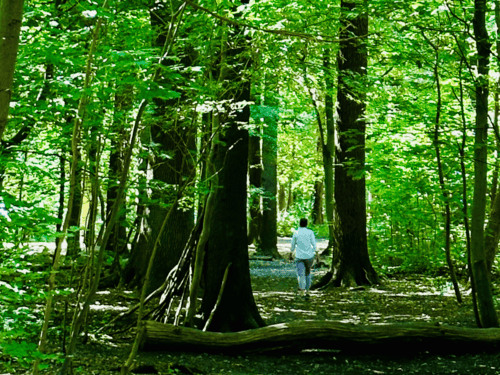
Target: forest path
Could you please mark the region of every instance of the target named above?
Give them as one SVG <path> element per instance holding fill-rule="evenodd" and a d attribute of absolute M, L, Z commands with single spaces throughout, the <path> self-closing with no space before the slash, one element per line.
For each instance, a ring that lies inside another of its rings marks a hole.
<path fill-rule="evenodd" d="M 447 278 L 410 275 L 384 279 L 384 284 L 361 290 L 352 290 L 345 288 L 335 288 L 324 291 L 312 291 L 309 302 L 296 295 L 297 284 L 293 264 L 282 261 L 250 261 L 254 297 L 260 312 L 267 324 L 306 320 L 329 320 L 353 324 L 401 323 L 426 322 L 432 324 L 444 324 L 458 326 L 475 327 L 470 295 L 464 287 L 464 304 L 458 305 Z M 490 353 L 454 355 L 432 354 L 433 347 L 427 352 L 413 352 L 403 355 L 395 354 L 344 353 L 338 350 L 305 350 L 300 353 L 284 352 L 261 354 L 234 355 L 187 352 L 140 352 L 137 363 L 153 365 L 161 374 L 168 363 L 176 363 L 187 366 L 195 373 L 212 374 L 260 374 L 264 375 L 281 374 L 291 375 L 300 374 L 394 374 L 500 374 L 500 353 Z M 113 335 L 112 341 L 108 345 L 104 340 L 99 343 L 94 341 L 83 347 L 85 353 L 76 361 L 83 367 L 75 374 L 117 374 L 109 369 L 120 365 L 128 354 L 133 337 L 130 332 Z M 320 277 L 327 269 L 315 269 L 313 277 Z M 95 310 L 93 316 L 95 322 L 101 321 Z"/>
<path fill-rule="evenodd" d="M 431 277 L 423 275 L 401 275 L 390 278 L 383 277 L 383 284 L 360 290 L 353 290 L 346 288 L 334 288 L 324 291 L 311 291 L 311 300 L 307 301 L 296 295 L 297 282 L 293 263 L 282 261 L 250 261 L 251 282 L 255 300 L 261 315 L 267 324 L 306 320 L 328 320 L 356 325 L 423 322 L 456 326 L 475 327 L 470 293 L 466 285 L 461 284 L 464 300 L 461 306 L 457 303 L 448 279 L 444 277 Z M 189 352 L 140 352 L 137 358 L 137 364 L 148 365 L 156 371 L 142 373 L 167 374 L 166 368 L 173 363 L 189 367 L 193 373 L 207 374 L 260 374 L 264 375 L 281 374 L 291 375 L 300 374 L 334 375 L 353 374 L 483 374 L 487 375 L 500 374 L 500 353 L 490 353 L 454 355 L 435 354 L 430 347 L 428 352 L 411 352 L 404 355 L 396 354 L 345 353 L 338 350 L 305 350 L 300 353 L 280 352 L 261 354 L 230 355 Z M 119 332 L 120 326 L 117 332 L 91 336 L 88 345 L 81 345 L 75 363 L 75 375 L 99 374 L 104 375 L 116 375 L 118 366 L 123 364 L 129 353 L 134 336 L 132 331 Z M 91 332 L 135 301 L 124 298 L 124 290 L 113 290 L 99 293 L 91 313 Z M 326 268 L 313 269 L 313 275 L 316 279 L 326 272 Z M 135 324 L 134 317 L 120 324 Z M 178 368 L 180 374 L 191 373 Z"/>

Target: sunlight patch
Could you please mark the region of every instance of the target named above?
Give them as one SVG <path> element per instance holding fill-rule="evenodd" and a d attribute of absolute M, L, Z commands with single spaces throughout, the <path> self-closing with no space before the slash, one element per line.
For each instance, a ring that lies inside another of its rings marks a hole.
<path fill-rule="evenodd" d="M 292 312 L 299 313 L 303 313 L 309 315 L 315 315 L 315 312 L 314 311 L 304 310 L 291 309 L 290 311 Z"/>
<path fill-rule="evenodd" d="M 381 290 L 372 288 L 368 290 L 370 292 L 382 294 L 387 294 L 387 291 L 383 290 Z"/>
<path fill-rule="evenodd" d="M 430 316 L 426 314 L 423 314 L 419 317 L 414 317 L 417 318 L 419 320 L 430 321 L 431 319 L 431 317 Z"/>
<path fill-rule="evenodd" d="M 360 322 L 359 318 L 354 319 L 354 318 L 352 319 L 345 319 L 339 320 L 340 323 L 353 324 L 359 324 Z"/>
<path fill-rule="evenodd" d="M 94 305 L 90 305 L 90 309 L 94 311 L 125 311 L 129 308 L 122 306 L 104 305 L 98 304 L 92 304 Z"/>

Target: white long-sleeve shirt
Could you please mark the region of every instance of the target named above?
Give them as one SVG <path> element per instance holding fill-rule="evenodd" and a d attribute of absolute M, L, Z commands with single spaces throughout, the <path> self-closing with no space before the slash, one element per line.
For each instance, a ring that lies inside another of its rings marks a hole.
<path fill-rule="evenodd" d="M 296 259 L 309 259 L 314 257 L 316 249 L 316 243 L 315 236 L 313 231 L 305 227 L 299 227 L 299 229 L 293 234 L 291 246 L 292 253 L 296 248 Z"/>

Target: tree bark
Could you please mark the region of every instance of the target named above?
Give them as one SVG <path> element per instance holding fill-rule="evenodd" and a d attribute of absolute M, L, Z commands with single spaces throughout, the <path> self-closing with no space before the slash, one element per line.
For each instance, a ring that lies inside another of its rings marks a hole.
<path fill-rule="evenodd" d="M 250 278 L 247 239 L 247 175 L 248 155 L 248 131 L 240 125 L 250 121 L 250 108 L 248 104 L 219 122 L 223 128 L 213 143 L 211 166 L 217 174 L 208 200 L 213 199 L 211 219 L 212 224 L 205 253 L 203 278 L 205 282 L 202 301 L 199 312 L 205 325 L 218 300 L 226 268 L 231 263 L 227 277 L 227 281 L 208 330 L 222 332 L 237 331 L 265 326 L 265 324 L 259 313 L 253 297 Z M 231 43 L 225 54 L 226 61 L 222 62 L 225 67 L 224 81 L 229 85 L 221 99 L 232 100 L 236 103 L 250 100 L 250 80 L 246 77 L 241 80 L 241 66 L 249 66 L 249 61 L 241 55 L 249 41 L 240 39 L 239 27 L 230 26 Z"/>
<path fill-rule="evenodd" d="M 330 50 L 326 47 L 323 57 L 323 70 L 325 78 L 325 121 L 326 129 L 323 123 L 320 111 L 308 80 L 307 70 L 304 71 L 304 80 L 309 91 L 311 99 L 316 115 L 320 136 L 318 147 L 321 151 L 324 174 L 325 202 L 327 222 L 329 231 L 329 242 L 326 253 L 333 247 L 334 241 L 334 177 L 333 173 L 335 133 L 334 122 L 334 109 L 332 91 L 334 89 L 331 75 L 330 64 Z M 315 210 L 319 209 L 316 205 L 315 199 Z"/>
<path fill-rule="evenodd" d="M 278 187 L 278 206 L 280 215 L 286 211 L 287 207 L 286 187 L 285 186 L 284 184 L 280 183 Z"/>
<path fill-rule="evenodd" d="M 80 144 L 77 144 L 76 147 L 71 147 L 71 165 L 75 164 L 75 175 L 70 188 L 74 191 L 73 206 L 69 220 L 69 233 L 67 239 L 67 255 L 74 257 L 80 252 L 80 236 L 81 232 L 79 228 L 81 221 L 81 215 L 83 203 L 83 195 L 82 165 Z"/>
<path fill-rule="evenodd" d="M 293 205 L 294 201 L 293 182 L 294 178 L 293 177 L 293 170 L 288 178 L 288 182 L 286 210 L 287 212 L 291 210 L 291 208 Z M 296 158 L 295 157 L 295 153 L 293 151 L 292 155 L 292 159 Z"/>
<path fill-rule="evenodd" d="M 264 104 L 266 108 L 264 119 L 263 141 L 262 148 L 262 161 L 263 165 L 262 180 L 262 186 L 264 191 L 263 200 L 263 207 L 260 238 L 261 236 L 261 243 L 260 252 L 264 255 L 268 255 L 277 258 L 281 258 L 277 249 L 277 154 L 278 118 L 277 101 L 269 93 L 265 97 Z M 266 91 L 273 91 L 266 87 Z"/>
<path fill-rule="evenodd" d="M 330 49 L 326 48 L 324 52 L 323 61 L 323 66 L 325 78 L 325 113 L 326 133 L 323 139 L 322 147 L 325 181 L 324 185 L 325 189 L 325 200 L 326 214 L 329 232 L 329 240 L 328 249 L 333 249 L 335 232 L 334 213 L 335 208 L 334 195 L 334 151 L 335 137 L 334 114 L 334 106 L 332 92 L 334 89 L 332 77 L 330 57 Z"/>
<path fill-rule="evenodd" d="M 461 142 L 458 146 L 460 156 L 460 160 L 462 184 L 462 205 L 463 219 L 466 241 L 466 249 L 467 263 L 471 284 L 471 290 L 474 314 L 476 322 L 481 329 L 480 320 L 477 303 L 477 296 L 474 279 L 472 268 L 471 255 L 471 250 L 470 231 L 468 215 L 467 182 L 467 176 L 465 164 L 465 150 L 467 138 L 467 121 L 465 116 L 464 103 L 464 94 L 462 74 L 463 65 L 464 61 L 464 57 L 461 58 L 459 72 L 459 82 L 460 94 L 457 98 L 460 104 L 462 128 Z"/>
<path fill-rule="evenodd" d="M 196 129 L 188 115 L 182 112 L 183 120 L 178 111 L 187 93 L 181 92 L 181 100 L 175 99 L 166 100 L 157 98 L 153 100 L 155 104 L 155 123 L 151 124 L 151 134 L 152 140 L 158 147 L 153 165 L 153 179 L 158 182 L 159 187 L 153 187 L 152 198 L 155 202 L 149 206 L 143 222 L 139 239 L 132 250 L 132 254 L 125 271 L 125 281 L 134 286 L 142 286 L 144 280 L 152 250 L 167 212 L 175 197 L 176 191 L 182 184 L 184 178 L 191 175 L 194 168 L 191 158 L 196 149 L 195 140 Z M 153 266 L 147 293 L 151 293 L 162 284 L 172 268 L 177 264 L 194 224 L 194 207 L 186 209 L 179 208 L 171 215 L 163 233 Z M 151 11 L 151 25 L 159 35 L 154 43 L 156 47 L 163 47 L 168 36 L 163 19 L 171 20 L 170 6 L 163 8 L 159 8 Z M 185 66 L 190 66 L 192 57 L 188 51 L 184 51 L 184 56 L 179 62 Z M 164 85 L 173 84 L 167 76 L 161 79 Z M 173 62 L 169 61 L 161 61 L 164 66 L 169 66 Z M 163 155 L 169 155 L 166 159 Z"/>
<path fill-rule="evenodd" d="M 24 2 L 23 0 L 0 0 L 0 140 L 2 140 L 7 125 L 10 103 L 12 92 L 13 80 L 18 49 Z"/>
<path fill-rule="evenodd" d="M 475 172 L 471 232 L 471 258 L 480 317 L 482 328 L 498 327 L 498 321 L 493 300 L 484 251 L 484 228 L 486 201 L 487 173 L 487 149 L 488 115 L 488 79 L 490 47 L 485 18 L 487 8 L 485 0 L 475 0 L 474 21 L 474 33 L 478 55 L 477 64 L 478 76 L 475 81 L 476 107 L 474 152 L 474 168 Z"/>
<path fill-rule="evenodd" d="M 332 265 L 337 271 L 334 282 L 334 286 L 347 285 L 361 285 L 378 283 L 379 279 L 370 261 L 367 249 L 365 179 L 365 136 L 366 122 L 364 117 L 365 111 L 365 93 L 366 87 L 364 83 L 367 71 L 367 59 L 366 38 L 362 37 L 368 34 L 368 17 L 364 2 L 341 1 L 342 12 L 343 38 L 358 36 L 358 39 L 341 42 L 338 61 L 339 68 L 338 89 L 338 145 L 336 150 L 335 185 L 334 193 L 337 211 L 336 234 L 336 243 L 334 247 Z M 362 7 L 361 12 L 356 8 L 356 15 L 352 19 L 349 15 L 356 7 Z"/>
<path fill-rule="evenodd" d="M 246 224 L 246 195 L 247 177 L 246 168 L 240 167 L 247 164 L 248 146 L 248 134 L 247 130 L 239 128 L 238 123 L 249 122 L 249 109 L 247 105 L 244 110 L 237 114 L 236 119 L 226 124 L 223 134 L 219 134 L 219 141 L 214 144 L 214 157 L 212 161 L 215 170 L 219 171 L 217 185 L 210 194 L 214 196 L 213 210 L 211 219 L 216 225 L 212 226 L 206 248 L 204 273 L 205 287 L 200 312 L 205 320 L 209 316 L 217 300 L 225 270 L 228 264 L 232 263 L 222 298 L 209 328 L 212 331 L 235 331 L 259 327 L 264 325 L 254 301 L 250 281 Z M 248 100 L 247 91 L 250 91 L 245 87 L 243 92 L 237 96 L 237 101 Z"/>
<path fill-rule="evenodd" d="M 147 350 L 181 350 L 232 354 L 248 352 L 268 352 L 276 350 L 297 351 L 305 349 L 334 349 L 358 353 L 363 352 L 369 353 L 380 352 L 402 353 L 424 351 L 444 353 L 496 350 L 500 347 L 500 329 L 493 328 L 486 330 L 482 329 L 432 325 L 428 324 L 389 324 L 368 326 L 345 324 L 328 321 L 305 321 L 285 323 L 240 332 L 224 333 L 205 332 L 195 329 L 164 324 L 153 321 L 145 321 L 142 327 L 142 349 Z"/>
<path fill-rule="evenodd" d="M 260 129 L 255 129 L 254 131 L 259 133 L 250 136 L 249 141 L 249 180 L 250 186 L 256 189 L 260 189 L 262 185 L 261 142 Z M 250 218 L 248 238 L 248 244 L 250 245 L 255 242 L 259 248 L 260 244 L 260 233 L 262 216 L 261 209 L 261 195 L 260 191 L 251 192 L 250 213 Z"/>
<path fill-rule="evenodd" d="M 313 209 L 311 214 L 313 223 L 317 225 L 324 223 L 323 214 L 323 193 L 324 191 L 323 186 L 324 186 L 322 181 L 316 180 L 314 188 L 314 196 Z"/>
<path fill-rule="evenodd" d="M 133 87 L 130 85 L 119 85 L 115 97 L 115 102 L 113 118 L 113 136 L 111 140 L 111 148 L 109 160 L 108 181 L 106 196 L 106 218 L 110 215 L 112 207 L 117 197 L 119 181 L 123 168 L 124 150 L 128 135 L 126 130 L 129 112 L 132 108 L 133 96 Z M 126 244 L 126 229 L 122 222 L 124 209 L 120 215 L 110 236 L 110 240 L 108 243 L 108 249 L 116 254 L 116 260 Z"/>

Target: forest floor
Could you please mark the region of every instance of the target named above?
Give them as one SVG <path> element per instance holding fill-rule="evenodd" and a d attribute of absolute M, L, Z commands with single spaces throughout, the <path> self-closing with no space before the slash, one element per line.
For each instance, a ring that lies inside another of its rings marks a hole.
<path fill-rule="evenodd" d="M 338 322 L 366 325 L 376 323 L 410 323 L 417 322 L 468 327 L 476 327 L 470 293 L 462 284 L 464 303 L 458 304 L 447 277 L 431 277 L 419 275 L 395 275 L 383 278 L 383 284 L 361 290 L 352 290 L 344 288 L 334 288 L 323 291 L 312 291 L 310 300 L 305 300 L 296 294 L 297 282 L 293 264 L 288 262 L 251 261 L 252 289 L 261 315 L 268 324 L 305 320 L 330 320 Z M 430 348 L 425 352 L 408 352 L 405 356 L 391 354 L 347 353 L 337 350 L 308 350 L 297 353 L 231 355 L 181 352 L 138 352 L 134 373 L 149 374 L 294 374 L 500 374 L 500 353 L 474 353 L 458 355 L 445 355 L 435 351 L 440 348 Z M 118 331 L 106 330 L 105 334 L 90 335 L 88 344 L 79 344 L 74 361 L 74 374 L 118 375 L 120 367 L 129 355 L 134 336 L 131 330 L 122 330 L 129 324 L 135 324 L 133 318 L 121 322 Z M 135 303 L 122 289 L 108 292 L 100 292 L 92 310 L 91 331 Z M 0 374 L 27 374 L 26 369 L 11 368 L 9 372 L 3 371 L 0 362 Z M 56 374 L 59 364 L 41 372 L 47 374 Z M 318 268 L 313 274 L 316 280 L 327 270 Z"/>

